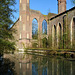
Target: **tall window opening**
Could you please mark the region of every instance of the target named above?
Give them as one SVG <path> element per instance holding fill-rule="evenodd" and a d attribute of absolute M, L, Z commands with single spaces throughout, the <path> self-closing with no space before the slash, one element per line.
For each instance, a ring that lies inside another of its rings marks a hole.
<path fill-rule="evenodd" d="M 56 26 L 54 24 L 54 45 L 56 48 L 56 41 L 57 43 L 56 38 Z"/>
<path fill-rule="evenodd" d="M 73 33 L 74 37 L 73 37 L 75 41 L 75 16 L 73 19 Z"/>
<path fill-rule="evenodd" d="M 54 24 L 54 41 L 56 41 L 56 26 Z"/>
<path fill-rule="evenodd" d="M 38 39 L 38 23 L 37 19 L 33 19 L 32 24 L 32 38 L 34 39 Z"/>
<path fill-rule="evenodd" d="M 46 20 L 43 20 L 42 25 L 42 34 L 47 34 L 47 24 Z"/>
<path fill-rule="evenodd" d="M 60 22 L 59 24 L 59 39 L 61 42 L 62 32 L 62 28 Z"/>
<path fill-rule="evenodd" d="M 58 33 L 58 42 L 59 48 L 62 48 L 62 27 L 60 23 L 59 22 Z"/>

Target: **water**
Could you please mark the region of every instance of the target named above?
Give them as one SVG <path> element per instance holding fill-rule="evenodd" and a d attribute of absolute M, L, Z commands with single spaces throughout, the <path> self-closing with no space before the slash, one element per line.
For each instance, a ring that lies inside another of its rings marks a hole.
<path fill-rule="evenodd" d="M 58 57 L 54 56 L 55 57 L 47 56 L 37 56 L 39 55 L 35 56 L 37 55 L 24 54 L 18 53 L 20 54 L 11 55 L 13 54 L 7 55 L 4 56 L 10 59 L 11 62 L 12 60 L 15 64 L 15 69 L 14 70 L 16 73 L 16 75 L 75 75 L 75 60 L 70 58 L 67 59 L 62 57 Z"/>

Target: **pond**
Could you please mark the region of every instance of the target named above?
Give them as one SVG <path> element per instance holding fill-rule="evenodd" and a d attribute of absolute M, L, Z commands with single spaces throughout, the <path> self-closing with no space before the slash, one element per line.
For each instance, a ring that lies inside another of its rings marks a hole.
<path fill-rule="evenodd" d="M 11 62 L 12 60 L 15 64 L 15 66 L 14 70 L 16 74 L 17 75 L 75 75 L 75 60 L 71 58 L 66 58 L 54 56 L 46 56 L 34 55 L 23 53 L 19 53 L 15 54 L 14 55 L 12 54 L 8 54 L 10 55 L 6 54 L 5 53 L 4 58 L 9 58 Z"/>

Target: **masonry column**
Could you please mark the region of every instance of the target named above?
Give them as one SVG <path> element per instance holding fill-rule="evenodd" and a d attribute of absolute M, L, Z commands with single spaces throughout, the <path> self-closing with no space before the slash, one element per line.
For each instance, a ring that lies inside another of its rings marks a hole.
<path fill-rule="evenodd" d="M 20 8 L 19 11 L 20 11 L 20 16 L 19 16 L 19 32 L 20 34 L 19 35 L 20 35 L 20 40 L 19 41 L 20 41 L 20 43 L 22 45 L 22 47 L 21 47 L 23 49 L 23 46 L 27 47 L 29 43 L 30 31 L 29 31 L 30 30 L 30 26 L 29 25 L 31 25 L 29 24 L 30 23 L 30 11 L 29 10 L 30 8 L 29 8 L 29 0 L 20 0 Z M 23 44 L 23 45 L 22 44 Z"/>
<path fill-rule="evenodd" d="M 66 0 L 57 0 L 58 2 L 58 12 L 59 14 L 65 11 L 66 11 Z"/>

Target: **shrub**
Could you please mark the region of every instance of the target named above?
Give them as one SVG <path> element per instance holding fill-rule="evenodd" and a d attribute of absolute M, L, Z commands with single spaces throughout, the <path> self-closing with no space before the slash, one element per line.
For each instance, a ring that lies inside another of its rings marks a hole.
<path fill-rule="evenodd" d="M 38 44 L 37 43 L 33 43 L 32 46 L 33 48 L 37 48 L 38 46 Z"/>

